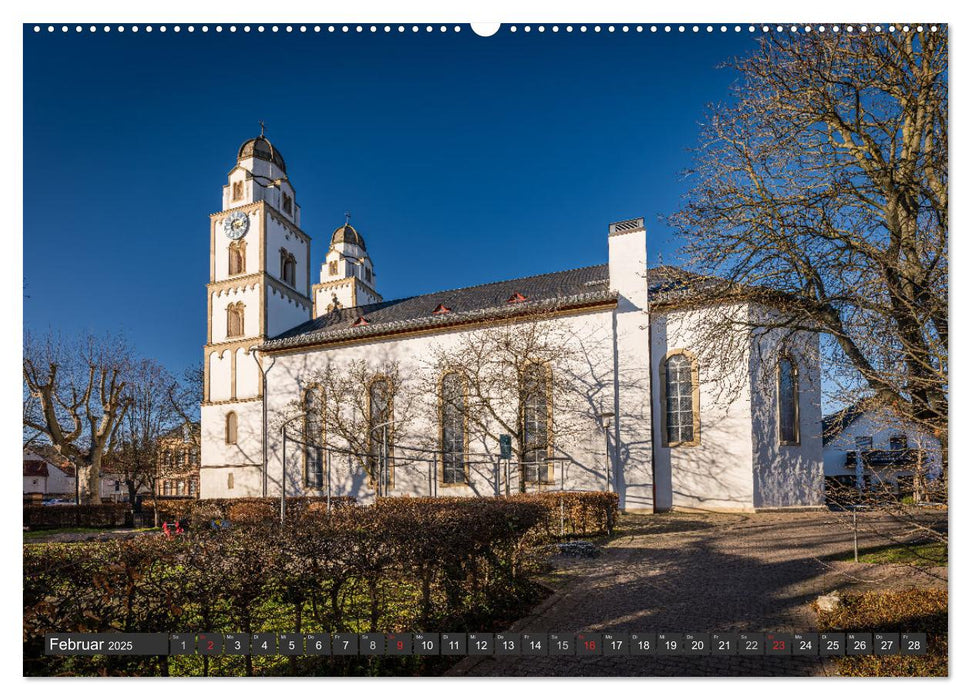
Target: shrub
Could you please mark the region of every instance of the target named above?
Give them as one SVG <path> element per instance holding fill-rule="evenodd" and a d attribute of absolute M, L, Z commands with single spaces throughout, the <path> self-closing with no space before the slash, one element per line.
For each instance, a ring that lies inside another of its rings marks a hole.
<path fill-rule="evenodd" d="M 95 505 L 25 505 L 23 509 L 23 525 L 32 529 L 42 529 L 72 527 L 122 527 L 127 524 L 130 510 L 127 504 L 112 504 Z"/>
<path fill-rule="evenodd" d="M 817 610 L 821 631 L 926 632 L 928 640 L 928 654 L 921 656 L 880 656 L 876 655 L 837 657 L 836 663 L 841 675 L 874 677 L 879 676 L 947 676 L 948 592 L 942 589 L 911 589 L 900 591 L 876 591 L 843 596 L 839 606 L 828 612 Z"/>

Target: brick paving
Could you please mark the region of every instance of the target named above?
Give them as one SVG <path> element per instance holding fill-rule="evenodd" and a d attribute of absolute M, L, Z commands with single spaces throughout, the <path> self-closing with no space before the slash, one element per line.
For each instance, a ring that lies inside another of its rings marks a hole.
<path fill-rule="evenodd" d="M 847 515 L 827 511 L 791 513 L 624 516 L 618 534 L 605 545 L 599 558 L 575 560 L 560 556 L 553 559 L 558 582 L 554 594 L 508 631 L 543 632 L 614 631 L 618 632 L 817 631 L 810 603 L 819 595 L 833 591 L 946 586 L 946 569 L 923 572 L 912 567 L 825 561 L 825 557 L 852 549 L 852 532 Z M 494 676 L 778 676 L 831 675 L 832 664 L 816 657 L 539 657 L 511 656 L 507 657 L 465 657 L 447 675 Z M 894 527 L 902 538 L 909 534 L 879 515 L 860 516 L 860 548 L 887 543 L 872 531 Z M 928 516 L 945 520 L 946 513 Z"/>

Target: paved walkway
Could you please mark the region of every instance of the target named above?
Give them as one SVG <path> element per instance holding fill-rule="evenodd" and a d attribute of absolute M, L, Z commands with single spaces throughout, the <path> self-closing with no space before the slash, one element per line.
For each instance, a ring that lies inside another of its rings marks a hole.
<path fill-rule="evenodd" d="M 909 567 L 871 565 L 824 561 L 825 556 L 852 550 L 852 530 L 846 515 L 826 511 L 806 513 L 723 515 L 674 514 L 624 517 L 620 531 L 595 559 L 573 560 L 560 556 L 554 559 L 557 573 L 564 577 L 554 594 L 510 630 L 522 632 L 616 631 L 620 632 L 815 631 L 815 617 L 809 604 L 819 595 L 833 591 L 920 586 L 945 587 L 947 582 Z M 611 676 L 728 675 L 732 676 L 829 675 L 833 668 L 821 659 L 797 657 L 518 657 L 467 657 L 449 671 L 449 675 L 498 676 Z M 887 543 L 871 533 L 879 518 L 873 514 L 861 517 L 860 548 Z M 883 519 L 882 527 L 895 527 L 901 536 L 907 533 Z M 938 569 L 935 574 L 946 577 L 946 570 Z"/>

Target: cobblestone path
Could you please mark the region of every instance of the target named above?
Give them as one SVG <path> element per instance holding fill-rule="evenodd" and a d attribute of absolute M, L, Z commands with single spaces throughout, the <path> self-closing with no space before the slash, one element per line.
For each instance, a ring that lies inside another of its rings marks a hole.
<path fill-rule="evenodd" d="M 910 567 L 824 561 L 826 556 L 852 550 L 852 531 L 845 514 L 822 512 L 723 515 L 672 514 L 624 517 L 617 536 L 611 539 L 598 558 L 573 560 L 560 556 L 553 559 L 559 581 L 555 593 L 509 630 L 523 632 L 614 631 L 618 632 L 815 631 L 815 617 L 809 605 L 817 596 L 831 591 L 918 586 L 946 587 L 946 582 Z M 449 671 L 448 675 L 495 676 L 750 676 L 829 675 L 832 666 L 817 657 L 539 657 L 511 656 L 507 657 L 467 657 Z M 885 528 L 891 525 L 873 514 L 860 518 L 860 548 L 887 543 L 870 532 L 878 522 Z M 946 578 L 945 569 L 935 571 Z"/>

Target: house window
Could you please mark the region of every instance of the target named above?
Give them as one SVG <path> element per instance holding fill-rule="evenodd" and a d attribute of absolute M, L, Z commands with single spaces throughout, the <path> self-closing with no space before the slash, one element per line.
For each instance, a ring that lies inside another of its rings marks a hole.
<path fill-rule="evenodd" d="M 176 495 L 180 496 L 184 495 L 185 487 L 184 482 L 180 480 L 176 482 Z"/>
<path fill-rule="evenodd" d="M 226 444 L 237 444 L 237 433 L 238 423 L 237 414 L 231 410 L 226 416 L 225 423 L 225 440 Z"/>
<path fill-rule="evenodd" d="M 390 486 L 393 482 L 393 425 L 390 424 L 392 412 L 392 397 L 388 379 L 380 378 L 372 382 L 369 389 L 369 456 L 368 460 L 371 477 L 377 481 L 383 477 L 383 485 Z"/>
<path fill-rule="evenodd" d="M 295 287 L 295 275 L 296 263 L 295 256 L 291 253 L 281 248 L 281 279 L 287 284 Z"/>
<path fill-rule="evenodd" d="M 323 390 L 319 387 L 315 386 L 310 388 L 305 392 L 303 405 L 304 415 L 304 428 L 303 432 L 304 450 L 304 484 L 306 488 L 317 489 L 322 488 L 324 480 L 324 452 L 323 448 L 324 438 L 324 422 L 323 417 L 324 401 Z"/>
<path fill-rule="evenodd" d="M 798 400 L 799 394 L 798 369 L 791 357 L 784 356 L 779 360 L 778 373 L 779 417 L 779 439 L 781 445 L 798 445 L 800 440 Z"/>
<path fill-rule="evenodd" d="M 338 273 L 338 260 L 333 260 L 328 263 L 328 270 L 330 276 L 336 276 Z"/>
<path fill-rule="evenodd" d="M 198 483 L 194 480 L 190 480 L 189 485 L 189 497 L 195 497 L 198 492 Z"/>
<path fill-rule="evenodd" d="M 246 245 L 245 241 L 235 241 L 230 244 L 228 249 L 229 257 L 229 275 L 235 275 L 245 273 L 245 253 Z"/>
<path fill-rule="evenodd" d="M 121 485 L 119 480 L 115 480 L 114 483 L 114 489 L 115 493 L 120 491 L 120 487 Z"/>
<path fill-rule="evenodd" d="M 860 452 L 872 449 L 872 436 L 867 435 L 865 436 L 856 436 L 854 439 L 854 443 L 856 450 Z"/>
<path fill-rule="evenodd" d="M 227 337 L 239 337 L 244 335 L 244 315 L 245 307 L 242 302 L 231 303 L 227 307 Z"/>
<path fill-rule="evenodd" d="M 551 455 L 550 426 L 551 406 L 550 408 L 549 369 L 545 365 L 533 364 L 523 370 L 522 376 L 523 406 L 522 444 L 523 450 L 523 478 L 528 482 L 550 481 L 552 477 L 552 465 L 549 459 Z"/>
<path fill-rule="evenodd" d="M 288 214 L 292 214 L 292 198 L 286 193 L 282 193 L 282 208 L 284 212 Z"/>
<path fill-rule="evenodd" d="M 230 490 L 234 489 L 234 473 L 230 472 L 227 477 L 227 489 Z"/>
<path fill-rule="evenodd" d="M 172 482 L 169 480 L 164 480 L 162 486 L 163 496 L 172 496 Z"/>
<path fill-rule="evenodd" d="M 465 414 L 465 388 L 462 376 L 456 372 L 450 372 L 443 377 L 441 383 L 441 426 L 442 484 L 459 484 L 466 482 L 465 461 L 465 441 L 466 437 Z"/>
<path fill-rule="evenodd" d="M 663 434 L 668 447 L 698 444 L 697 368 L 696 364 L 686 352 L 676 352 L 666 359 L 664 365 L 664 393 L 665 409 L 662 414 L 665 419 Z"/>
<path fill-rule="evenodd" d="M 232 183 L 232 201 L 238 201 L 242 199 L 244 192 L 244 182 L 242 180 Z"/>
<path fill-rule="evenodd" d="M 889 436 L 888 444 L 889 442 L 889 450 L 894 451 L 902 451 L 907 449 L 908 445 L 908 441 L 906 435 L 900 434 Z"/>

